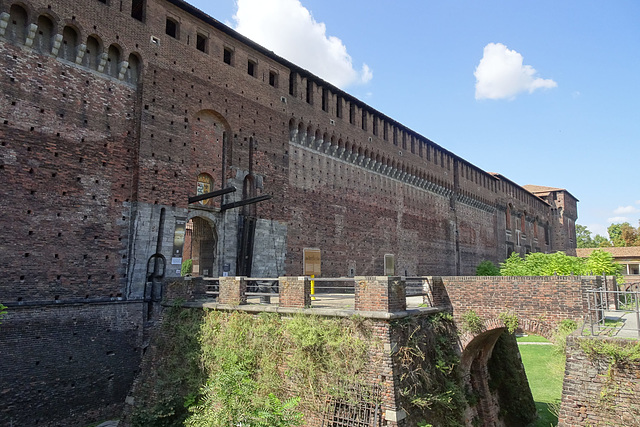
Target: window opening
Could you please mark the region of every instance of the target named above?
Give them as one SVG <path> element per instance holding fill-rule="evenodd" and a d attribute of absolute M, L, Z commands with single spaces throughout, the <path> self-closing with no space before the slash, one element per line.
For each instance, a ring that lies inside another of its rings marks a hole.
<path fill-rule="evenodd" d="M 364 109 L 362 109 L 362 121 L 361 126 L 362 130 L 367 131 L 367 111 Z"/>
<path fill-rule="evenodd" d="M 306 98 L 306 102 L 310 104 L 313 104 L 313 83 L 311 80 L 307 79 Z"/>
<path fill-rule="evenodd" d="M 327 88 L 323 87 L 322 90 L 322 110 L 326 112 L 327 110 L 328 112 L 328 102 L 329 92 Z"/>
<path fill-rule="evenodd" d="M 248 74 L 254 77 L 256 76 L 256 70 L 257 66 L 256 62 L 252 60 L 248 60 L 247 71 Z"/>
<path fill-rule="evenodd" d="M 232 64 L 233 51 L 229 48 L 224 48 L 223 57 L 224 64 L 225 63 L 229 65 L 233 65 Z"/>
<path fill-rule="evenodd" d="M 131 16 L 135 19 L 138 20 L 142 22 L 144 19 L 145 0 L 132 0 Z"/>
<path fill-rule="evenodd" d="M 337 98 L 336 105 L 336 117 L 341 118 L 342 118 L 342 110 L 343 102 L 342 97 L 338 96 Z"/>
<path fill-rule="evenodd" d="M 205 36 L 199 33 L 197 33 L 196 43 L 196 47 L 199 51 L 207 53 L 207 44 L 208 38 Z"/>
<path fill-rule="evenodd" d="M 269 85 L 273 87 L 278 87 L 278 75 L 277 73 L 273 71 L 269 71 Z"/>
<path fill-rule="evenodd" d="M 172 37 L 177 39 L 178 37 L 178 23 L 174 20 L 172 19 L 167 17 L 166 20 L 166 34 Z"/>
<path fill-rule="evenodd" d="M 350 124 L 354 124 L 355 121 L 356 107 L 354 103 L 351 103 L 350 106 L 350 114 L 349 118 Z"/>

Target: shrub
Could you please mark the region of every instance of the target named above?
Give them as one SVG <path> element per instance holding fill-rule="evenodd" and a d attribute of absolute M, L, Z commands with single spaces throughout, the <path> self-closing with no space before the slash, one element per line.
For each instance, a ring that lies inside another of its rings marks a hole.
<path fill-rule="evenodd" d="M 499 268 L 492 262 L 488 260 L 484 260 L 478 265 L 476 269 L 476 276 L 499 276 L 500 272 Z"/>
<path fill-rule="evenodd" d="M 193 264 L 192 259 L 187 259 L 182 262 L 181 271 L 181 276 L 185 276 L 190 275 L 192 274 Z"/>

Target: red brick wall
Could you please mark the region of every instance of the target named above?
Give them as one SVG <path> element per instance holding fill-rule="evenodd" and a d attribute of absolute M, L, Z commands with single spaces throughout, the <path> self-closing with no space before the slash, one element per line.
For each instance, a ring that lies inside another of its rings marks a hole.
<path fill-rule="evenodd" d="M 640 364 L 637 360 L 632 362 L 614 364 L 609 368 L 611 360 L 604 356 L 589 358 L 580 347 L 580 342 L 587 340 L 602 340 L 602 338 L 594 338 L 569 336 L 567 340 L 567 347 L 566 352 L 567 358 L 562 400 L 559 416 L 559 427 L 574 427 L 589 425 L 602 425 L 631 426 L 640 424 L 640 406 L 637 401 L 640 393 Z M 603 339 L 621 347 L 633 345 L 637 342 L 612 339 Z"/>

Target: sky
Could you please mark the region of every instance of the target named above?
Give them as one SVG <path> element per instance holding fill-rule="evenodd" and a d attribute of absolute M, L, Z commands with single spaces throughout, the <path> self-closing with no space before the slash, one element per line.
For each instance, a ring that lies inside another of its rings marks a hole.
<path fill-rule="evenodd" d="M 578 223 L 606 237 L 609 224 L 627 221 L 637 227 L 640 219 L 640 192 L 634 189 L 640 179 L 638 163 L 640 139 L 640 2 L 636 0 L 582 1 L 404 0 L 400 1 L 360 0 L 186 0 L 193 5 L 279 55 L 325 79 L 406 126 L 488 172 L 497 172 L 521 185 L 530 184 L 564 188 L 578 199 Z"/>

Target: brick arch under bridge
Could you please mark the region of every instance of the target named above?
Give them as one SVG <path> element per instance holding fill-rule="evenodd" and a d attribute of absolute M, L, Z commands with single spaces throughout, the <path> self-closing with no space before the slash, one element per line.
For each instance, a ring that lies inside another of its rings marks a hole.
<path fill-rule="evenodd" d="M 476 333 L 466 332 L 460 336 L 460 368 L 468 390 L 480 397 L 477 405 L 468 410 L 472 412 L 468 417 L 481 419 L 487 424 L 488 420 L 498 420 L 497 408 L 495 394 L 489 386 L 489 364 L 496 344 L 507 327 L 500 316 L 506 314 L 518 317 L 518 330 L 551 338 L 559 322 L 565 319 L 569 319 L 579 322 L 586 318 L 588 311 L 588 301 L 587 290 L 602 286 L 602 278 L 593 276 L 584 277 L 576 276 L 525 277 L 478 277 L 474 276 L 456 277 L 429 277 L 429 296 L 432 305 L 449 309 L 453 315 L 459 331 L 468 330 L 468 322 L 464 319 L 472 310 L 482 322 Z"/>

